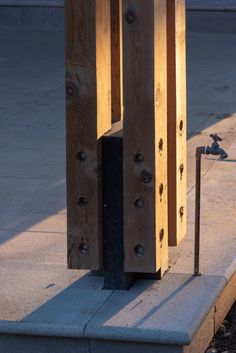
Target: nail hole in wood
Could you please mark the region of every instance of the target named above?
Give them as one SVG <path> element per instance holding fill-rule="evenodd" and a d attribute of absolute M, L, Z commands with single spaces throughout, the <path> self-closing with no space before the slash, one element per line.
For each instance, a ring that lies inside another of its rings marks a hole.
<path fill-rule="evenodd" d="M 162 137 L 159 142 L 159 150 L 160 152 L 163 151 L 163 145 L 164 143 Z"/>
<path fill-rule="evenodd" d="M 183 206 L 181 207 L 180 208 L 179 213 L 180 215 L 181 221 L 184 215 L 184 207 Z"/>
<path fill-rule="evenodd" d="M 164 190 L 164 185 L 161 183 L 159 187 L 159 193 L 161 197 L 162 197 Z"/>
<path fill-rule="evenodd" d="M 163 242 L 164 238 L 164 229 L 161 229 L 159 235 L 160 242 Z"/>
<path fill-rule="evenodd" d="M 184 171 L 184 166 L 183 162 L 180 166 L 180 178 L 182 179 Z"/>

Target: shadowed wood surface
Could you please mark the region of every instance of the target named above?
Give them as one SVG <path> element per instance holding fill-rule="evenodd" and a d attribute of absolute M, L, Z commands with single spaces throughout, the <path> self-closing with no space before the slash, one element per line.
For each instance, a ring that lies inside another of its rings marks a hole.
<path fill-rule="evenodd" d="M 186 133 L 187 129 L 186 124 L 187 123 L 186 116 L 186 51 L 185 6 L 185 0 L 167 0 L 167 35 L 168 79 L 167 83 L 168 89 L 168 197 L 169 241 L 169 246 L 177 246 L 186 234 L 186 185 L 187 181 L 186 176 L 187 172 L 186 159 Z"/>
<path fill-rule="evenodd" d="M 65 4 L 66 20 L 66 61 L 67 125 L 67 181 L 68 233 L 68 262 L 69 268 L 100 269 L 102 256 L 101 215 L 101 172 L 100 137 L 111 128 L 111 69 L 110 46 L 110 0 L 67 0 Z"/>
<path fill-rule="evenodd" d="M 112 86 L 112 118 L 113 122 L 116 122 L 123 119 L 123 89 L 122 80 L 123 82 L 122 71 L 123 67 L 122 62 L 122 0 L 110 0 L 111 12 L 111 64 Z"/>

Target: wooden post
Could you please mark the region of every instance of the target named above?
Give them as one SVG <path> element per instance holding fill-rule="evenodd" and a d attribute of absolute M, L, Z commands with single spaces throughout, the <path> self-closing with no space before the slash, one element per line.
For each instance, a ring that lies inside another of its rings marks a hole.
<path fill-rule="evenodd" d="M 111 64 L 112 86 L 112 118 L 113 122 L 117 122 L 123 119 L 123 98 L 122 75 L 122 0 L 111 0 Z"/>
<path fill-rule="evenodd" d="M 186 85 L 186 40 L 185 17 L 185 0 L 167 0 L 167 26 L 168 78 L 168 169 L 168 199 L 169 209 L 168 213 L 169 223 L 169 246 L 177 246 L 186 234 L 186 173 L 187 169 L 186 164 Z"/>
<path fill-rule="evenodd" d="M 123 0 L 123 55 L 124 115 L 124 232 L 125 254 L 125 268 L 127 272 L 155 273 L 159 270 L 162 275 L 168 267 L 168 236 L 167 213 L 167 100 L 166 83 L 167 79 L 166 46 L 166 1 L 160 0 Z"/>
<path fill-rule="evenodd" d="M 66 34 L 66 67 L 67 119 L 67 192 L 68 198 L 67 202 L 68 210 L 68 267 L 74 269 L 89 269 L 98 270 L 102 265 L 102 242 L 101 227 L 102 223 L 101 214 L 101 184 L 100 180 L 101 168 L 100 164 L 101 160 L 100 152 L 101 144 L 101 136 L 111 128 L 111 59 L 110 36 L 110 0 L 66 0 L 65 4 Z"/>

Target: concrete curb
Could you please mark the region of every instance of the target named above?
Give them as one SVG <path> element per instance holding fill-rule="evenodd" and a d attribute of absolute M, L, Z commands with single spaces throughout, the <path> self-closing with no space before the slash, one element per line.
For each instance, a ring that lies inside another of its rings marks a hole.
<path fill-rule="evenodd" d="M 195 278 L 190 275 L 176 274 L 167 274 L 163 282 L 145 281 L 139 281 L 132 290 L 126 292 L 120 291 L 113 291 L 86 321 L 82 323 L 79 313 L 84 310 L 84 303 L 80 303 L 78 299 L 81 295 L 78 287 L 74 286 L 73 291 L 77 293 L 77 299 L 73 299 L 72 289 L 59 295 L 60 299 L 56 304 L 57 296 L 45 304 L 30 316 L 19 322 L 5 321 L 0 321 L 0 333 L 10 335 L 38 336 L 72 338 L 80 338 L 129 342 L 142 342 L 156 344 L 183 345 L 189 345 L 198 330 L 201 326 L 214 304 L 226 285 L 225 279 L 221 277 L 205 276 Z M 76 319 L 72 318 L 71 323 L 65 322 L 65 317 L 71 316 L 68 309 L 72 310 L 77 306 L 78 315 Z M 66 308 L 58 307 L 62 301 L 72 300 L 70 306 Z M 188 309 L 188 314 L 183 316 L 183 301 Z M 147 318 L 143 319 L 144 311 Z M 49 320 L 49 324 L 43 320 Z M 89 281 L 93 282 L 92 276 Z M 45 313 L 47 313 L 47 318 L 45 319 Z"/>

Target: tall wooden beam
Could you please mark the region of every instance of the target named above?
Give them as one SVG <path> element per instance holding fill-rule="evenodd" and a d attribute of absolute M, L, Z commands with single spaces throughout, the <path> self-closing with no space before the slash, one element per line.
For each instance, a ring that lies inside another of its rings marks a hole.
<path fill-rule="evenodd" d="M 101 206 L 101 169 L 100 142 L 101 136 L 111 128 L 111 59 L 110 36 L 110 0 L 65 0 L 66 44 L 66 90 L 67 96 L 66 100 L 67 114 L 67 192 L 68 198 L 67 202 L 68 212 L 68 267 L 75 269 L 80 268 L 98 270 L 102 265 Z"/>
<path fill-rule="evenodd" d="M 112 118 L 113 122 L 117 122 L 123 119 L 123 96 L 122 73 L 122 13 L 122 0 L 111 0 L 111 63 L 112 85 Z"/>
<path fill-rule="evenodd" d="M 160 270 L 163 274 L 168 266 L 168 236 L 167 213 L 167 101 L 166 82 L 167 78 L 166 63 L 166 1 L 160 0 L 123 0 L 123 56 L 124 114 L 124 233 L 125 255 L 125 271 L 130 272 L 155 273 Z"/>
<path fill-rule="evenodd" d="M 168 192 L 168 196 L 169 212 L 168 216 L 169 222 L 169 246 L 177 246 L 186 234 L 186 173 L 187 169 L 186 164 L 186 123 L 187 125 L 186 116 L 186 47 L 185 0 L 167 0 L 167 25 L 168 79 L 167 83 L 168 87 Z"/>

